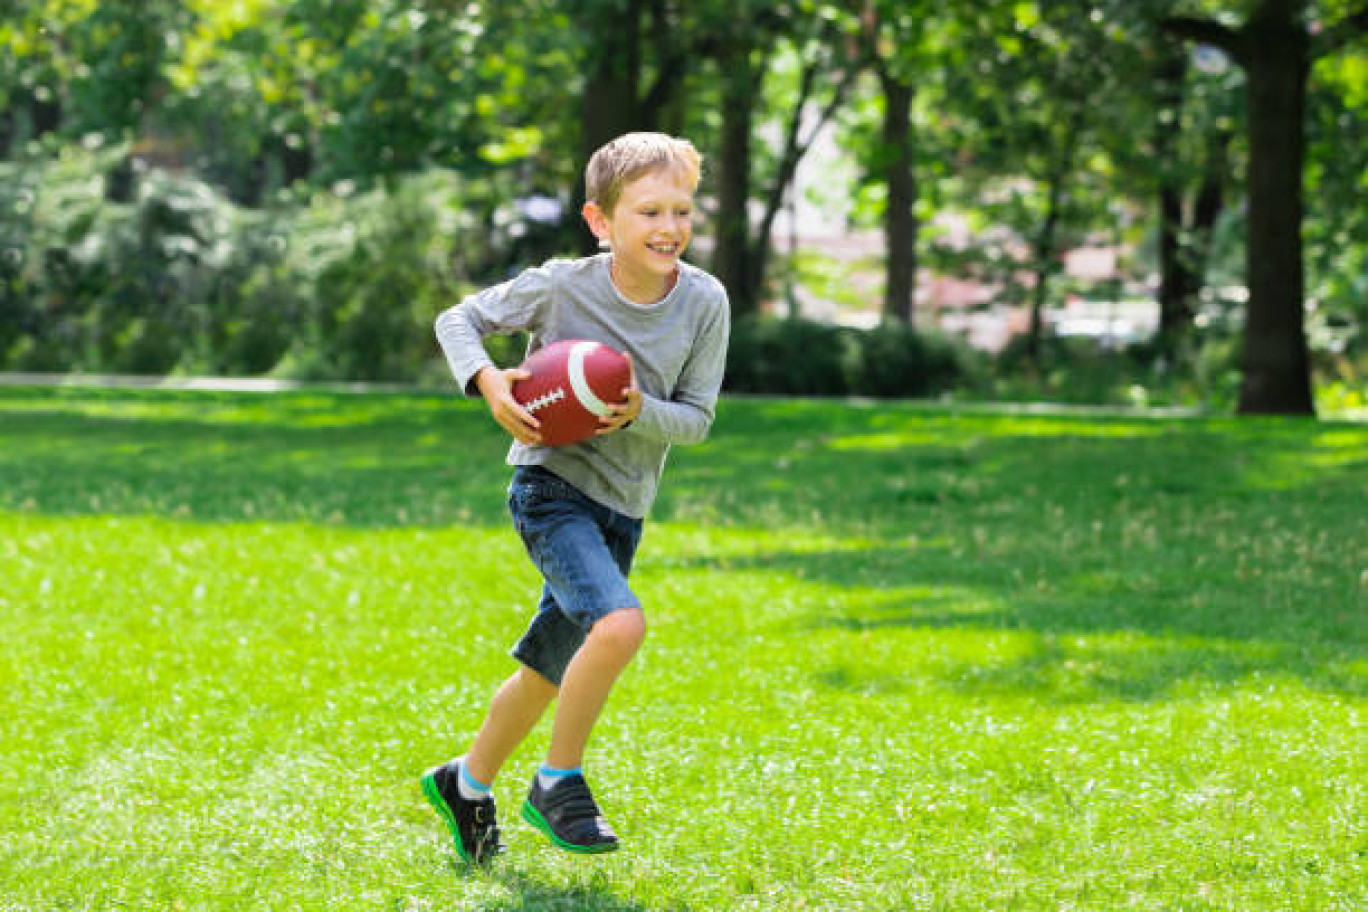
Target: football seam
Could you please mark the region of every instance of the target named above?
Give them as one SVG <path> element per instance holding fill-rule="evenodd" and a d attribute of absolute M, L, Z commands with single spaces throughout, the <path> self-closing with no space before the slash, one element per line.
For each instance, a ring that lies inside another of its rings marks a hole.
<path fill-rule="evenodd" d="M 533 399 L 528 402 L 525 408 L 529 413 L 534 413 L 540 409 L 550 405 L 565 398 L 565 389 L 562 387 L 557 387 L 556 389 Z"/>

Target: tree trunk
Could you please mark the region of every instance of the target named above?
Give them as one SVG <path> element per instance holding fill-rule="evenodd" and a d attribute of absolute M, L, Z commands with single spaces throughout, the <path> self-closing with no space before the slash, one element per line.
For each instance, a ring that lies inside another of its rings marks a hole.
<path fill-rule="evenodd" d="M 1304 112 L 1309 59 L 1308 35 L 1297 17 L 1302 4 L 1293 0 L 1265 0 L 1245 28 L 1249 149 L 1247 267 L 1249 294 L 1243 356 L 1243 376 L 1238 413 L 1314 415 L 1305 324 L 1301 227 L 1303 214 Z"/>
<path fill-rule="evenodd" d="M 56 130 L 61 126 L 62 118 L 62 107 L 60 102 L 56 100 L 48 101 L 41 100 L 34 96 L 30 96 L 29 103 L 29 116 L 31 128 L 30 138 L 36 139 Z"/>
<path fill-rule="evenodd" d="M 918 224 L 915 209 L 917 190 L 914 153 L 911 136 L 911 109 L 914 93 L 913 87 L 880 68 L 879 75 L 885 102 L 883 126 L 884 177 L 888 189 L 884 219 L 884 232 L 886 247 L 886 279 L 882 318 L 912 323 L 915 313 Z"/>
<path fill-rule="evenodd" d="M 1205 282 L 1205 270 L 1214 228 L 1224 204 L 1224 181 L 1229 166 L 1228 159 L 1229 133 L 1216 128 L 1208 140 L 1202 178 L 1190 205 L 1186 205 L 1184 190 L 1172 176 L 1165 177 L 1160 192 L 1161 222 L 1159 236 L 1160 285 L 1159 290 L 1160 317 L 1159 340 L 1161 349 L 1171 355 L 1176 354 L 1191 334 L 1201 292 Z"/>
<path fill-rule="evenodd" d="M 581 165 L 577 178 L 575 199 L 584 199 L 584 166 L 598 148 L 622 134 L 640 128 L 639 91 L 641 60 L 640 24 L 643 11 L 643 0 L 630 0 L 626 4 L 610 3 L 592 4 L 580 27 L 592 37 L 588 72 L 581 97 Z M 578 216 L 578 211 L 566 214 L 576 223 L 576 234 L 581 252 L 587 255 L 598 251 L 598 240 Z"/>
<path fill-rule="evenodd" d="M 645 27 L 655 71 L 651 84 L 643 90 L 638 103 L 640 129 L 677 135 L 682 131 L 687 111 L 682 89 L 690 65 L 696 55 L 692 40 L 687 35 L 681 37 L 681 24 L 665 0 L 648 0 L 649 6 Z"/>
<path fill-rule="evenodd" d="M 1238 413 L 1314 414 L 1308 349 L 1304 323 L 1304 288 L 1301 231 L 1306 87 L 1311 57 L 1310 37 L 1302 21 L 1306 0 L 1261 0 L 1244 26 L 1237 30 L 1208 19 L 1172 16 L 1163 23 L 1172 33 L 1227 50 L 1245 70 L 1250 161 L 1247 183 L 1246 272 L 1249 289 Z M 1333 41 L 1318 35 L 1320 50 L 1329 50 L 1359 31 L 1368 14 L 1360 10 L 1331 29 Z"/>
<path fill-rule="evenodd" d="M 279 148 L 283 185 L 288 188 L 297 181 L 306 180 L 312 175 L 314 167 L 314 160 L 311 146 L 301 139 L 299 144 L 292 146 L 287 142 L 282 141 Z"/>
<path fill-rule="evenodd" d="M 1186 294 L 1187 278 L 1182 239 L 1184 228 L 1183 194 L 1181 188 L 1174 179 L 1166 177 L 1160 187 L 1158 254 L 1160 281 L 1158 292 L 1159 316 L 1159 344 L 1163 351 L 1172 354 L 1188 334 L 1192 318 Z"/>
<path fill-rule="evenodd" d="M 1062 168 L 1059 174 L 1050 176 L 1047 209 L 1044 221 L 1034 243 L 1035 277 L 1027 342 L 1027 356 L 1032 365 L 1040 366 L 1044 331 L 1044 311 L 1048 296 L 1049 281 L 1054 272 L 1055 238 L 1062 202 L 1064 175 L 1068 168 Z"/>
<path fill-rule="evenodd" d="M 10 150 L 15 132 L 15 120 L 12 110 L 8 107 L 0 111 L 0 160 L 8 160 L 10 156 Z"/>
<path fill-rule="evenodd" d="M 1059 158 L 1052 163 L 1046 178 L 1048 190 L 1045 218 L 1034 241 L 1035 279 L 1027 343 L 1028 361 L 1039 367 L 1044 333 L 1044 310 L 1048 299 L 1049 283 L 1057 269 L 1057 232 L 1065 204 L 1065 187 L 1072 174 L 1075 148 L 1073 144 L 1084 122 L 1085 109 L 1080 105 L 1073 107 L 1061 134 L 1055 138 Z"/>
<path fill-rule="evenodd" d="M 721 130 L 717 175 L 718 208 L 712 266 L 716 276 L 728 290 L 733 313 L 737 317 L 759 310 L 759 289 L 753 286 L 755 279 L 751 246 L 749 216 L 752 121 L 760 86 L 760 72 L 752 61 L 752 47 L 748 41 L 737 40 L 724 49 L 719 59 L 722 79 Z"/>
<path fill-rule="evenodd" d="M 1160 165 L 1158 251 L 1160 282 L 1158 291 L 1159 317 L 1159 346 L 1166 353 L 1173 354 L 1190 330 L 1192 315 L 1186 295 L 1187 271 L 1182 247 L 1185 225 L 1183 188 L 1176 162 L 1177 137 L 1180 129 L 1185 68 L 1185 48 L 1166 43 L 1159 50 L 1160 57 L 1155 76 L 1157 103 L 1154 144 L 1156 157 Z"/>
<path fill-rule="evenodd" d="M 798 95 L 792 106 L 775 174 L 767 192 L 759 225 L 750 243 L 749 286 L 759 298 L 765 289 L 774 224 L 792 185 L 799 165 L 811 144 L 843 104 L 858 72 L 852 65 L 833 88 L 830 96 L 816 114 L 815 121 L 805 140 L 803 136 L 804 119 L 810 108 L 813 92 L 823 73 L 821 59 L 813 59 L 805 65 Z"/>

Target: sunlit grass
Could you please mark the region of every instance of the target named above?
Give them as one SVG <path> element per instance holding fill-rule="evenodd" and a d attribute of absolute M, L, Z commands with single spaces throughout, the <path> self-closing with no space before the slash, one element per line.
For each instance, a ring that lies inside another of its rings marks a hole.
<path fill-rule="evenodd" d="M 1105 909 L 1352 910 L 1368 902 L 1365 711 L 1368 700 L 1368 425 L 953 412 L 918 406 L 726 401 L 712 442 L 677 452 L 633 577 L 653 630 L 597 733 L 589 772 L 627 849 L 593 861 L 552 852 L 512 812 L 547 740 L 539 729 L 496 786 L 511 851 L 486 876 L 464 873 L 416 786 L 418 772 L 467 743 L 524 623 L 538 583 L 503 515 L 503 440 L 477 404 L 439 397 L 3 390 L 0 402 L 0 909 Z"/>

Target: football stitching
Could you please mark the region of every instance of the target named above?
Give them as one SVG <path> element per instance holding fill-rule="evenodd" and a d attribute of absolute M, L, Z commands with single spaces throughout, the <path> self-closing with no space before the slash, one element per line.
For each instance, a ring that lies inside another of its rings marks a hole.
<path fill-rule="evenodd" d="M 534 413 L 540 409 L 560 400 L 565 398 L 566 393 L 564 387 L 557 387 L 556 389 L 541 396 L 533 399 L 527 403 L 525 407 L 528 412 Z"/>

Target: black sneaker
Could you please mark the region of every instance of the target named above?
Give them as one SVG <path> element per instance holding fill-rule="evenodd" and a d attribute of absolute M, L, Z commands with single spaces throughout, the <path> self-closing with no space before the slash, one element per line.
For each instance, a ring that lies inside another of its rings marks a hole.
<path fill-rule="evenodd" d="M 476 802 L 461 797 L 458 785 L 461 761 L 457 759 L 428 770 L 421 778 L 422 789 L 426 797 L 445 822 L 452 835 L 457 853 L 466 863 L 479 864 L 486 862 L 503 850 L 496 818 L 496 806 L 492 796 Z"/>
<path fill-rule="evenodd" d="M 540 830 L 557 846 L 571 852 L 583 854 L 596 854 L 614 851 L 620 846 L 616 835 L 603 817 L 583 777 L 575 773 L 559 780 L 548 789 L 542 789 L 536 776 L 521 810 L 524 819 Z"/>

